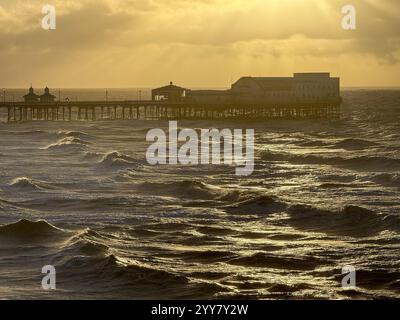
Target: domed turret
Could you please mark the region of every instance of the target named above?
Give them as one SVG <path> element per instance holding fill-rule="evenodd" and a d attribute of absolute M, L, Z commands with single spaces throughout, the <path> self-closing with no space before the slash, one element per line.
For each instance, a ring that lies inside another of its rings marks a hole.
<path fill-rule="evenodd" d="M 50 94 L 50 91 L 48 87 L 46 85 L 46 88 L 44 90 L 44 94 L 40 96 L 40 102 L 45 103 L 52 103 L 54 102 L 56 97 L 54 95 Z"/>
<path fill-rule="evenodd" d="M 25 102 L 30 103 L 38 102 L 39 98 L 39 96 L 34 93 L 34 88 L 33 90 L 32 84 L 29 89 L 28 95 L 27 93 L 24 97 Z"/>

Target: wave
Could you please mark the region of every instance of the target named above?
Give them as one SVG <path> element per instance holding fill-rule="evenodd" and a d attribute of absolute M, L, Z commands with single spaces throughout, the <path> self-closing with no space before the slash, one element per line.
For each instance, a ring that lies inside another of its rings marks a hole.
<path fill-rule="evenodd" d="M 309 154 L 303 155 L 299 154 L 279 153 L 268 151 L 263 151 L 261 154 L 261 159 L 268 161 L 286 161 L 295 164 L 325 165 L 337 166 L 350 168 L 356 170 L 358 169 L 383 171 L 388 170 L 400 170 L 400 158 L 394 158 L 374 156 L 362 156 L 345 158 L 337 156 L 335 157 L 327 157 L 319 155 Z"/>
<path fill-rule="evenodd" d="M 57 188 L 54 185 L 41 181 L 34 180 L 30 178 L 26 177 L 17 177 L 10 182 L 8 186 L 10 189 L 20 191 L 37 191 L 55 189 Z"/>
<path fill-rule="evenodd" d="M 74 243 L 71 249 L 75 252 L 76 255 L 86 255 L 90 256 L 105 255 L 109 252 L 109 247 L 103 244 L 95 242 L 89 241 L 79 241 L 75 243 Z"/>
<path fill-rule="evenodd" d="M 62 247 L 62 251 L 57 255 L 60 256 L 96 256 L 105 256 L 109 252 L 110 248 L 106 245 L 100 242 L 105 239 L 96 232 L 90 229 L 87 229 L 82 232 L 76 234 L 68 240 L 66 244 Z"/>
<path fill-rule="evenodd" d="M 65 137 L 53 144 L 51 144 L 44 148 L 46 150 L 66 151 L 71 150 L 86 150 L 90 143 L 79 138 L 75 137 Z"/>
<path fill-rule="evenodd" d="M 311 231 L 343 236 L 362 237 L 374 236 L 385 230 L 400 232 L 400 221 L 399 217 L 389 215 L 379 214 L 373 211 L 357 206 L 347 206 L 339 211 L 331 211 L 317 208 L 305 205 L 294 205 L 288 209 L 289 217 L 288 223 L 296 228 Z"/>
<path fill-rule="evenodd" d="M 339 148 L 347 150 L 359 150 L 366 149 L 366 148 L 378 146 L 378 144 L 374 142 L 366 140 L 361 139 L 349 138 L 350 139 L 345 139 L 334 144 L 333 147 L 335 148 Z"/>
<path fill-rule="evenodd" d="M 249 196 L 247 199 L 241 200 L 232 205 L 226 206 L 224 208 L 225 211 L 229 213 L 246 214 L 269 214 L 273 213 L 282 212 L 287 208 L 287 205 L 274 197 L 265 195 L 256 195 L 254 196 Z"/>
<path fill-rule="evenodd" d="M 94 138 L 93 136 L 83 132 L 77 131 L 59 131 L 58 134 L 60 136 L 72 138 L 85 139 L 89 140 Z"/>
<path fill-rule="evenodd" d="M 211 200 L 230 201 L 238 199 L 240 197 L 240 193 L 235 190 L 229 190 L 211 185 L 206 183 L 194 180 L 181 180 L 183 181 L 164 182 L 166 183 L 158 182 L 149 182 L 141 183 L 138 187 L 143 190 L 157 192 L 172 196 L 177 196 L 181 198 L 186 198 L 198 200 Z"/>
<path fill-rule="evenodd" d="M 131 157 L 121 153 L 117 151 L 113 151 L 104 155 L 102 159 L 100 160 L 99 165 L 103 167 L 110 168 L 124 168 L 128 167 L 141 165 L 137 160 Z"/>
<path fill-rule="evenodd" d="M 0 226 L 0 236 L 14 237 L 21 238 L 26 238 L 47 237 L 56 235 L 63 234 L 65 231 L 54 226 L 44 220 L 34 221 L 23 219 L 18 222 Z"/>
<path fill-rule="evenodd" d="M 32 180 L 26 177 L 19 177 L 12 180 L 12 181 L 9 185 L 11 188 L 20 190 L 31 191 L 35 191 L 43 189 L 36 183 Z"/>
<path fill-rule="evenodd" d="M 400 188 L 400 174 L 396 173 L 392 174 L 393 173 L 383 173 L 379 174 L 375 174 L 371 176 L 362 179 L 365 181 L 371 181 L 378 184 L 388 187 L 393 187 Z"/>
<path fill-rule="evenodd" d="M 232 259 L 227 263 L 234 265 L 238 265 L 248 267 L 271 268 L 275 269 L 298 270 L 314 270 L 324 263 L 318 258 L 311 256 L 303 256 L 299 255 L 295 257 L 293 256 L 288 256 L 266 253 L 262 252 L 258 252 L 248 256 L 243 256 L 236 258 Z"/>
<path fill-rule="evenodd" d="M 199 284 L 191 283 L 187 277 L 170 271 L 163 270 L 154 265 L 137 261 L 125 261 L 112 254 L 104 256 L 93 256 L 89 257 L 81 256 L 75 256 L 68 259 L 63 258 L 63 262 L 57 265 L 57 273 L 63 281 L 62 285 L 65 289 L 71 287 L 75 291 L 84 292 L 95 288 L 98 293 L 104 294 L 108 292 L 114 297 L 117 290 L 119 297 L 125 297 L 140 299 L 152 298 L 153 299 L 162 299 L 166 297 L 173 298 L 187 298 L 204 295 L 209 296 L 221 290 L 220 286 L 213 284 Z"/>

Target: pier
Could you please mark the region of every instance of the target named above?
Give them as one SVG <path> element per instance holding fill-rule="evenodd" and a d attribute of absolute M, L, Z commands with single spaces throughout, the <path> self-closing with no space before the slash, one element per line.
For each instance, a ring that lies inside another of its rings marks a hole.
<path fill-rule="evenodd" d="M 289 120 L 302 119 L 339 119 L 342 100 L 340 93 L 340 78 L 331 77 L 329 73 L 296 73 L 291 77 L 242 77 L 226 90 L 192 90 L 175 85 L 171 81 L 169 85 L 151 90 L 151 100 L 129 101 L 108 101 L 108 93 L 106 89 L 106 101 L 79 101 L 61 100 L 60 94 L 57 102 L 55 95 L 50 94 L 50 89 L 46 87 L 43 94 L 37 95 L 31 85 L 27 94 L 23 96 L 25 102 L 8 102 L 4 100 L 0 105 L 0 121 L 12 122 L 31 121 L 87 121 L 110 120 L 255 120 L 259 121 L 277 119 Z"/>
<path fill-rule="evenodd" d="M 341 99 L 317 103 L 313 102 L 297 104 L 279 104 L 235 103 L 207 104 L 182 102 L 158 101 L 95 101 L 38 103 L 20 102 L 6 102 L 0 103 L 0 121 L 5 122 L 40 121 L 88 121 L 111 120 L 226 120 L 258 120 L 281 119 L 291 120 L 300 119 L 338 119 L 340 115 Z"/>

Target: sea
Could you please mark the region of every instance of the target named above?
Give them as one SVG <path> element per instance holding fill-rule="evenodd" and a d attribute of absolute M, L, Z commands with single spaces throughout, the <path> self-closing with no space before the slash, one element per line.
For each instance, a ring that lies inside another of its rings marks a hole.
<path fill-rule="evenodd" d="M 341 120 L 178 121 L 179 128 L 255 129 L 255 165 L 253 175 L 237 176 L 232 165 L 148 165 L 146 133 L 153 128 L 168 130 L 168 121 L 137 120 L 0 123 L 0 299 L 375 299 L 400 298 L 400 89 L 347 88 L 342 90 L 343 102 Z M 105 89 L 65 89 L 54 94 L 62 100 L 104 100 Z M 109 100 L 147 99 L 150 93 L 144 89 L 116 89 L 107 91 Z M 56 290 L 44 290 L 42 267 L 52 265 L 56 271 Z M 6 95 L 18 101 L 26 90 L 7 90 Z M 347 287 L 345 270 L 354 270 L 355 284 Z"/>

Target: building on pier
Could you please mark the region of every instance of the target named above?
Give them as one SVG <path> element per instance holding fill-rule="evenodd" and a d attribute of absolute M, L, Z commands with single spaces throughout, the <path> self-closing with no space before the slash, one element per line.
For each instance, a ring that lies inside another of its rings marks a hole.
<path fill-rule="evenodd" d="M 227 103 L 231 102 L 232 100 L 229 90 L 188 90 L 187 92 L 185 101 L 192 103 Z"/>
<path fill-rule="evenodd" d="M 291 77 L 243 77 L 231 85 L 231 89 L 225 90 L 192 90 L 176 87 L 171 85 L 158 89 L 153 90 L 153 100 L 163 100 L 176 101 L 182 101 L 191 103 L 208 104 L 234 103 L 279 104 L 286 104 L 321 103 L 328 102 L 340 99 L 340 79 L 331 77 L 329 73 L 296 73 Z"/>
<path fill-rule="evenodd" d="M 24 95 L 24 99 L 25 103 L 39 103 L 37 102 L 44 103 L 54 103 L 56 97 L 50 93 L 50 90 L 47 86 L 44 90 L 44 94 L 40 95 L 35 94 L 33 87 L 31 86 L 29 89 L 29 90 L 28 94 Z"/>
<path fill-rule="evenodd" d="M 27 103 L 32 103 L 39 102 L 39 95 L 35 94 L 32 85 L 31 86 L 29 89 L 29 90 L 28 94 L 24 95 L 24 101 Z"/>
<path fill-rule="evenodd" d="M 230 90 L 232 101 L 240 103 L 267 103 L 271 104 L 278 103 L 284 104 L 311 103 L 316 103 L 339 99 L 340 97 L 340 78 L 331 78 L 329 73 L 295 73 L 293 77 L 243 77 L 233 84 Z"/>
<path fill-rule="evenodd" d="M 40 102 L 43 103 L 53 103 L 55 100 L 56 96 L 52 95 L 48 87 L 46 87 L 44 91 L 44 94 L 40 96 Z"/>
<path fill-rule="evenodd" d="M 187 89 L 174 85 L 171 81 L 170 84 L 166 86 L 152 90 L 152 100 L 155 101 L 163 101 L 176 102 L 180 102 L 184 100 L 186 96 L 186 93 Z"/>

